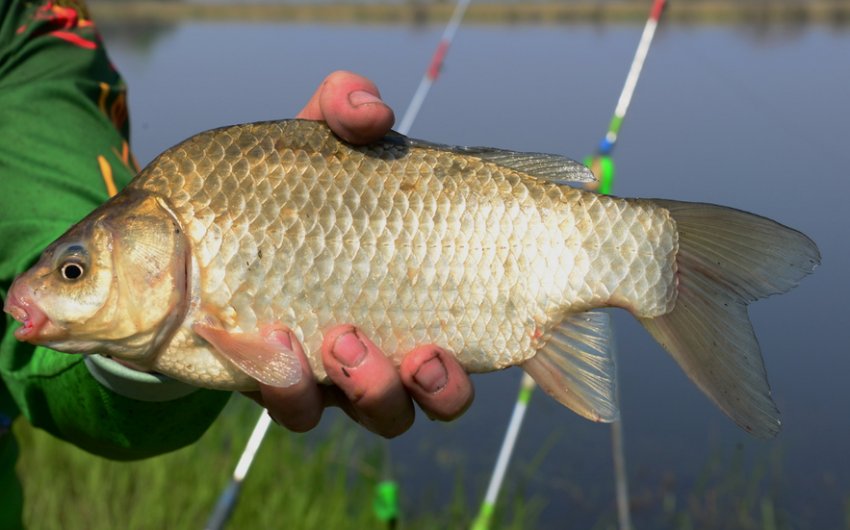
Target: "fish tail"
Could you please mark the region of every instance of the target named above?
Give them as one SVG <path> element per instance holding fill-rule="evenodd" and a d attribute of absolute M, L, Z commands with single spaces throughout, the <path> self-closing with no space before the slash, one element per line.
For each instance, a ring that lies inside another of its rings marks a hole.
<path fill-rule="evenodd" d="M 775 436 L 780 428 L 779 412 L 772 398 L 759 346 L 747 313 L 747 305 L 755 300 L 790 290 L 820 263 L 820 255 L 815 243 L 803 234 L 766 218 L 729 208 L 706 204 L 656 200 L 657 204 L 667 209 L 677 226 L 680 241 L 677 256 L 677 297 L 674 309 L 658 318 L 638 318 L 656 340 L 668 351 L 700 389 L 740 426 L 755 435 L 764 438 Z"/>

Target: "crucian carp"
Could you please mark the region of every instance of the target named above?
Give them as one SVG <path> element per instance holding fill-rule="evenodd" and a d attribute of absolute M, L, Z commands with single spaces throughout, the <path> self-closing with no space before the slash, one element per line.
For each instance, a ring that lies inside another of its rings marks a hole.
<path fill-rule="evenodd" d="M 249 391 L 261 383 L 286 387 L 301 378 L 299 359 L 275 338 L 280 330 L 290 330 L 302 341 L 317 379 L 327 380 L 318 351 L 325 329 L 340 322 L 358 325 L 386 353 L 398 356 L 420 343 L 436 343 L 454 352 L 468 372 L 486 372 L 519 364 L 554 398 L 584 417 L 604 422 L 616 419 L 615 382 L 606 307 L 624 308 L 637 318 L 694 381 L 734 422 L 759 437 L 776 435 L 780 424 L 747 310 L 749 302 L 791 289 L 821 261 L 817 247 L 807 236 L 766 218 L 718 205 L 602 196 L 567 185 L 594 179 L 585 166 L 559 156 L 484 148 L 445 146 L 391 134 L 371 145 L 356 147 L 343 142 L 320 122 L 289 120 L 231 126 L 201 133 L 163 152 L 124 189 L 50 245 L 31 269 L 15 280 L 4 309 L 21 323 L 16 338 L 65 352 L 105 354 L 204 387 Z"/>

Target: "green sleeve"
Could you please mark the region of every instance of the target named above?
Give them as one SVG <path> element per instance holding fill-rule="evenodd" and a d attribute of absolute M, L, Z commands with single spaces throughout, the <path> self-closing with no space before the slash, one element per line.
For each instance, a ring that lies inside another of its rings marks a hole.
<path fill-rule="evenodd" d="M 13 278 L 32 264 L 45 246 L 108 197 L 110 187 L 122 188 L 136 171 L 129 151 L 125 86 L 107 57 L 95 27 L 80 4 L 74 0 L 29 2 L 13 0 L 0 3 L 0 292 L 4 299 Z M 20 412 L 35 425 L 96 454 L 118 459 L 142 458 L 179 448 L 196 440 L 215 419 L 230 394 L 201 389 L 166 401 L 146 401 L 127 397 L 95 380 L 83 358 L 17 342 L 12 335 L 12 320 L 0 318 L 0 388 L 0 411 L 12 416 Z"/>
<path fill-rule="evenodd" d="M 13 436 L 0 434 L 0 493 L 0 528 L 7 530 L 21 530 L 23 526 L 23 495 L 21 485 L 18 481 L 15 472 L 15 464 L 18 454 L 18 449 L 16 441 Z M 0 425 L 0 429 L 5 428 Z"/>

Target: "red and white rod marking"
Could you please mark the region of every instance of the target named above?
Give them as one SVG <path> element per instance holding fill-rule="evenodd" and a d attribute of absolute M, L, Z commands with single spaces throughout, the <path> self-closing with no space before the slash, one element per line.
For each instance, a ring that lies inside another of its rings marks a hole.
<path fill-rule="evenodd" d="M 445 28 L 431 61 L 397 129 L 402 134 L 407 135 L 431 87 L 437 79 L 442 70 L 444 60 L 448 52 L 449 47 L 454 37 L 471 0 L 461 0 L 457 3 L 450 20 Z"/>

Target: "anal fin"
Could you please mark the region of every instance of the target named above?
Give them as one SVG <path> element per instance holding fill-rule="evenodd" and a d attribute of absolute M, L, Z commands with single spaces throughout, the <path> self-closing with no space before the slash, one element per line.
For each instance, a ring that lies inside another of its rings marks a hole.
<path fill-rule="evenodd" d="M 248 375 L 261 383 L 272 386 L 286 388 L 301 381 L 302 371 L 301 361 L 291 349 L 281 342 L 279 334 L 286 331 L 279 328 L 269 328 L 263 332 L 251 333 L 232 333 L 216 325 L 204 322 L 198 322 L 193 325 L 193 330 L 213 346 L 216 351 Z"/>
<path fill-rule="evenodd" d="M 522 364 L 523 369 L 552 397 L 578 414 L 594 421 L 611 422 L 618 419 L 618 411 L 616 397 L 616 365 L 613 353 L 609 315 L 600 311 L 592 311 L 568 316 L 554 328 L 548 341 L 535 356 Z"/>

